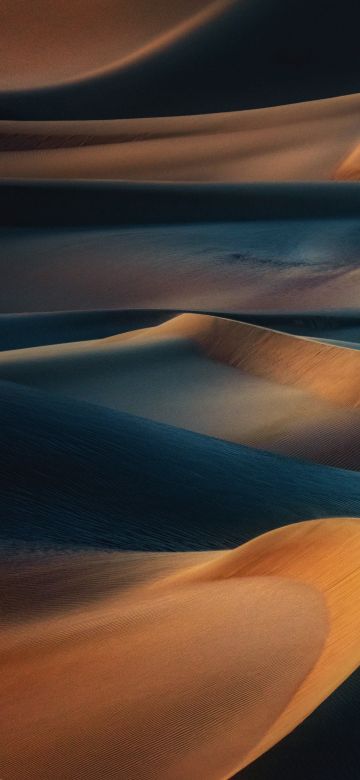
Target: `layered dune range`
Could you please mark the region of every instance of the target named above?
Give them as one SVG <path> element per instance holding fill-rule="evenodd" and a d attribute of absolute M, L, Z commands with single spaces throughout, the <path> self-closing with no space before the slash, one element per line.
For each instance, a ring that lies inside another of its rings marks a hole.
<path fill-rule="evenodd" d="M 358 48 L 360 13 L 358 0 L 344 0 L 340 9 L 322 0 L 159 0 L 34 0 L 4 0 L 1 7 L 0 128 L 0 508 L 0 732 L 1 776 L 10 780 L 103 780 L 236 780 L 356 780 L 359 766 L 360 620 L 360 373 L 360 207 L 359 172 L 360 62 Z"/>
<path fill-rule="evenodd" d="M 359 663 L 357 591 L 360 522 L 343 519 L 300 524 L 275 531 L 233 551 L 221 553 L 146 558 L 143 576 L 141 556 L 127 558 L 118 554 L 61 558 L 49 567 L 50 588 L 44 616 L 38 615 L 36 592 L 48 566 L 33 558 L 31 567 L 23 569 L 31 593 L 24 610 L 23 585 L 9 567 L 4 573 L 9 610 L 5 616 L 0 649 L 12 689 L 3 691 L 4 707 L 10 712 L 1 735 L 3 762 L 8 778 L 48 777 L 50 762 L 58 776 L 185 777 L 194 774 L 209 778 L 230 777 L 283 737 L 346 677 Z M 89 605 L 82 604 L 81 589 L 76 604 L 72 585 L 80 581 Z M 11 721 L 15 714 L 18 739 L 14 742 Z M 342 550 L 341 574 L 337 566 L 339 545 Z M 23 622 L 13 621 L 18 608 Z M 39 674 L 46 685 L 38 689 Z M 88 678 L 98 681 L 89 688 Z M 144 641 L 149 652 L 144 659 Z"/>
<path fill-rule="evenodd" d="M 0 356 L 0 379 L 51 391 L 210 435 L 277 453 L 355 469 L 360 465 L 358 444 L 360 423 L 358 378 L 360 355 L 358 350 L 273 331 L 255 325 L 207 315 L 182 314 L 152 328 L 136 330 L 98 340 L 4 351 Z"/>
<path fill-rule="evenodd" d="M 0 176 L 5 177 L 47 179 L 110 179 L 193 182 L 289 181 L 293 180 L 314 181 L 338 178 L 356 178 L 356 168 L 350 164 L 353 174 L 346 177 L 347 163 L 342 161 L 351 156 L 359 140 L 360 98 L 357 94 L 330 99 L 277 107 L 230 113 L 128 120 L 37 122 L 0 122 Z"/>

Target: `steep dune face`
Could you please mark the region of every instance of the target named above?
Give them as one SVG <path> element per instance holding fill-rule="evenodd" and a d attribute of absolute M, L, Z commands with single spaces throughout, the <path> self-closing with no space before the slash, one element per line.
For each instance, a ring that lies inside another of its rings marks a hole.
<path fill-rule="evenodd" d="M 7 621 L 3 626 L 0 650 L 5 679 L 12 678 L 11 692 L 3 689 L 4 727 L 0 737 L 3 765 L 9 778 L 48 777 L 50 756 L 53 776 L 111 776 L 171 778 L 205 776 L 210 779 L 229 778 L 289 732 L 348 675 L 360 660 L 357 638 L 360 616 L 356 598 L 360 549 L 359 520 L 334 520 L 303 523 L 273 532 L 229 553 L 174 556 L 160 568 L 156 555 L 149 566 L 140 555 L 135 562 L 138 575 L 145 562 L 145 581 L 131 582 L 131 555 L 129 568 L 130 578 L 126 585 L 126 556 L 118 556 L 119 568 L 124 566 L 122 589 L 116 583 L 116 554 L 112 556 L 114 593 L 106 595 L 109 578 L 105 559 L 91 553 L 72 561 L 85 594 L 94 577 L 100 591 L 88 606 L 69 602 L 58 614 L 50 604 L 47 615 L 37 615 L 36 601 L 22 624 Z M 58 584 L 51 589 L 62 597 L 61 566 L 65 580 L 70 565 L 60 557 L 57 562 Z M 18 597 L 17 585 L 10 578 L 7 592 Z M 45 573 L 34 562 L 33 581 Z M 104 595 L 101 596 L 101 580 L 105 577 Z M 343 551 L 338 569 L 338 551 Z M 15 722 L 17 739 L 12 739 Z M 37 687 L 40 674 L 43 684 Z"/>
<path fill-rule="evenodd" d="M 141 14 L 142 9 L 148 10 L 149 5 L 142 2 L 125 5 L 124 20 L 119 19 L 119 5 L 114 2 L 86 4 L 78 0 L 68 17 L 72 24 L 67 25 L 58 8 L 50 14 L 46 5 L 50 35 L 44 24 L 39 24 L 43 45 L 40 56 L 26 39 L 23 47 L 35 76 L 29 77 L 25 59 L 14 45 L 14 17 L 9 11 L 7 2 L 4 31 L 10 43 L 5 50 L 8 59 L 3 87 L 14 91 L 0 95 L 0 110 L 4 116 L 21 119 L 38 118 L 108 118 L 189 114 L 232 110 L 308 100 L 359 91 L 359 66 L 357 50 L 357 31 L 359 24 L 359 8 L 356 0 L 343 0 L 342 12 L 347 21 L 346 35 L 339 35 L 339 10 L 320 0 L 316 2 L 293 0 L 290 7 L 287 0 L 241 0 L 212 4 L 204 2 L 173 4 L 171 9 L 159 0 L 151 5 L 151 13 Z M 9 57 L 20 62 L 15 85 L 56 84 L 50 89 L 27 89 L 20 93 L 9 76 Z M 30 4 L 25 17 L 29 30 L 36 29 L 37 9 L 46 3 Z M 49 52 L 49 43 L 57 32 L 52 57 Z M 78 81 L 66 83 L 69 73 L 78 75 Z M 90 29 L 86 23 L 88 7 L 92 23 Z M 161 8 L 167 8 L 164 21 L 160 20 Z M 197 20 L 183 21 L 198 11 Z M 60 8 L 71 9 L 72 4 L 65 2 Z M 129 38 L 129 44 L 123 42 L 124 30 Z M 15 3 L 15 13 L 19 11 L 19 3 Z M 104 7 L 103 19 L 98 12 Z M 175 30 L 181 24 L 180 34 Z"/>
<path fill-rule="evenodd" d="M 333 171 L 358 139 L 360 111 L 360 96 L 355 95 L 286 106 L 225 114 L 154 119 L 71 122 L 0 122 L 0 173 L 4 177 L 152 180 L 163 181 L 219 181 L 223 182 L 313 180 L 332 179 Z"/>
<path fill-rule="evenodd" d="M 1 383 L 0 425 L 2 437 L 0 456 L 1 539 L 5 549 L 11 540 L 46 549 L 82 547 L 148 551 L 205 550 L 234 547 L 281 524 L 294 523 L 303 518 L 360 515 L 360 478 L 358 473 L 304 463 L 148 420 L 10 383 Z M 22 587 L 27 593 L 24 604 L 37 589 L 26 585 L 28 575 L 23 574 Z M 112 578 L 115 570 L 110 560 L 107 566 Z M 75 580 L 76 591 L 81 595 L 81 589 Z M 73 577 L 69 571 L 67 578 L 71 584 Z"/>
<path fill-rule="evenodd" d="M 183 314 L 153 328 L 140 329 L 99 340 L 6 351 L 0 357 L 0 378 L 88 401 L 229 440 L 279 453 L 344 467 L 360 468 L 358 440 L 360 428 L 358 374 L 360 351 L 274 331 L 254 325 L 207 315 Z"/>
<path fill-rule="evenodd" d="M 1 37 L 2 63 L 0 89 L 32 88 L 67 81 L 130 59 L 141 57 L 142 53 L 174 40 L 229 4 L 224 1 L 212 2 L 208 0 L 185 0 L 170 5 L 162 0 L 156 0 L 150 5 L 143 0 L 119 3 L 115 0 L 64 0 L 60 3 L 53 0 L 37 0 L 27 5 L 20 0 L 13 2 L 6 1 L 2 3 L 2 20 Z"/>
<path fill-rule="evenodd" d="M 163 331 L 169 332 L 173 331 L 188 335 L 201 345 L 209 356 L 241 369 L 263 376 L 275 379 L 282 383 L 310 389 L 314 394 L 343 406 L 357 408 L 360 404 L 358 380 L 360 365 L 360 355 L 355 351 L 294 336 L 269 330 L 261 327 L 205 315 L 187 314 L 174 319 L 158 327 Z"/>

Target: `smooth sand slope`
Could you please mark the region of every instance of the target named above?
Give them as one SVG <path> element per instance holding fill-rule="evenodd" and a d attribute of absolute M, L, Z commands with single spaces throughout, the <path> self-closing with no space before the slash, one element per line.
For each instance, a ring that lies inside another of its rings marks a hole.
<path fill-rule="evenodd" d="M 2 379 L 88 401 L 206 434 L 279 453 L 355 469 L 360 467 L 359 438 L 360 422 L 359 351 L 274 331 L 250 324 L 207 315 L 183 314 L 155 327 L 121 334 L 106 339 L 7 351 L 0 354 L 0 375 Z"/>
<path fill-rule="evenodd" d="M 69 1 L 46 3 L 42 0 L 29 4 L 26 8 L 19 1 L 3 4 L 2 47 L 4 60 L 0 112 L 4 118 L 32 119 L 97 118 L 177 115 L 231 110 L 315 99 L 356 92 L 360 90 L 357 31 L 359 26 L 359 9 L 357 0 L 343 0 L 342 15 L 346 22 L 346 35 L 339 27 L 338 9 L 320 0 L 293 0 L 290 6 L 287 0 L 242 0 L 211 2 L 202 0 L 171 3 L 171 8 L 160 0 L 150 4 L 141 0 L 132 3 Z"/>
<path fill-rule="evenodd" d="M 38 0 L 26 6 L 21 0 L 10 2 L 6 0 L 2 4 L 2 28 L 1 32 L 2 62 L 0 89 L 4 90 L 39 87 L 93 75 L 98 71 L 110 67 L 120 67 L 153 52 L 159 47 L 172 43 L 180 36 L 188 33 L 195 27 L 223 10 L 231 2 L 224 0 L 183 0 L 170 5 L 162 0 L 156 0 L 149 5 L 145 0 L 126 2 L 90 0 L 65 0 L 60 4 L 54 0 Z"/>
<path fill-rule="evenodd" d="M 124 555 L 118 557 L 119 582 L 115 554 L 111 558 L 111 576 L 105 557 L 87 556 L 65 560 L 63 578 L 73 571 L 90 599 L 89 605 L 64 601 L 60 614 L 56 607 L 56 595 L 62 600 L 68 589 L 61 576 L 62 561 L 55 563 L 56 579 L 54 583 L 50 558 L 49 575 L 52 593 L 45 616 L 37 615 L 36 600 L 20 624 L 8 612 L 3 629 L 0 648 L 5 683 L 2 698 L 6 714 L 1 735 L 3 768 L 8 778 L 48 778 L 50 763 L 52 776 L 153 778 L 188 778 L 202 775 L 212 780 L 229 778 L 292 730 L 358 666 L 360 659 L 358 639 L 360 616 L 356 595 L 359 585 L 360 521 L 341 519 L 304 523 L 280 529 L 229 552 L 214 555 L 180 556 L 182 566 L 159 563 L 157 557 L 146 563 L 143 583 L 131 580 L 134 564 L 130 556 L 128 584 Z M 18 604 L 18 582 L 9 572 L 7 593 Z M 34 561 L 28 581 L 36 586 L 45 569 Z M 135 562 L 138 576 L 142 565 L 140 555 Z M 114 590 L 109 596 L 109 579 Z"/>
<path fill-rule="evenodd" d="M 335 178 L 339 180 L 351 180 L 360 181 L 360 144 L 357 144 L 355 148 L 342 160 L 340 164 L 337 168 L 335 172 Z"/>
<path fill-rule="evenodd" d="M 0 176 L 24 178 L 116 179 L 162 181 L 199 181 L 216 182 L 316 180 L 331 179 L 343 160 L 359 139 L 360 96 L 356 94 L 332 99 L 234 113 L 152 119 L 72 122 L 0 122 Z"/>
<path fill-rule="evenodd" d="M 88 221 L 95 221 L 92 227 L 56 227 L 47 217 L 47 208 L 61 216 L 65 211 L 70 224 L 73 220 L 84 195 L 70 185 L 53 200 L 54 191 L 43 190 L 41 203 L 30 187 L 23 212 L 17 197 L 11 202 L 12 224 L 18 223 L 23 214 L 28 223 L 39 218 L 44 221 L 42 228 L 2 230 L 0 308 L 2 312 L 41 312 L 68 309 L 157 308 L 251 313 L 270 312 L 313 312 L 358 310 L 360 297 L 360 250 L 358 217 L 350 219 L 313 219 L 309 211 L 308 191 L 302 202 L 303 216 L 298 219 L 261 218 L 211 224 L 205 220 L 199 224 L 125 227 L 102 227 L 98 222 L 101 209 L 109 206 L 118 216 L 116 193 L 93 193 L 97 205 L 94 211 L 85 199 L 84 206 Z M 287 189 L 282 195 L 284 210 L 289 209 L 295 190 L 301 189 L 301 185 L 275 185 L 267 184 L 263 193 L 264 213 L 277 199 L 279 186 Z M 331 188 L 334 210 L 341 209 L 343 186 L 355 188 L 360 201 L 360 192 L 356 183 L 322 185 Z M 255 216 L 259 204 L 248 193 L 232 192 L 230 203 L 225 197 L 224 210 L 250 197 L 249 210 Z M 188 193 L 180 197 L 199 222 L 204 193 L 193 193 L 188 205 Z M 165 220 L 169 201 L 178 202 L 176 193 L 165 192 L 160 200 L 161 212 Z M 132 200 L 139 221 L 139 192 L 128 192 L 122 205 Z M 159 192 L 148 192 L 148 205 L 158 202 Z M 326 192 L 314 193 L 315 199 L 322 203 L 326 200 Z M 0 220 L 10 201 L 6 193 Z M 218 203 L 223 201 L 223 193 L 217 193 Z"/>

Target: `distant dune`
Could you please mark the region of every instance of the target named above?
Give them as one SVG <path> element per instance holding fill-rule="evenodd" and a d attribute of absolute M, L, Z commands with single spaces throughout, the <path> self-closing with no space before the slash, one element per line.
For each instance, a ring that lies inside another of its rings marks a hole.
<path fill-rule="evenodd" d="M 128 572 L 125 555 L 119 556 L 120 581 L 114 555 L 106 559 L 95 554 L 55 559 L 49 572 L 34 558 L 26 576 L 31 591 L 50 578 L 50 590 L 44 616 L 38 614 L 36 599 L 28 604 L 28 614 L 22 624 L 12 623 L 13 613 L 4 621 L 0 647 L 5 675 L 12 680 L 11 693 L 5 688 L 2 698 L 6 716 L 0 738 L 3 766 L 9 778 L 48 778 L 50 755 L 55 778 L 67 773 L 83 779 L 91 774 L 137 778 L 182 778 L 194 775 L 216 780 L 231 777 L 292 730 L 353 671 L 359 662 L 358 634 L 360 617 L 356 596 L 359 584 L 360 520 L 341 519 L 296 524 L 265 535 L 233 551 L 209 556 L 205 553 L 160 563 L 158 558 L 146 559 L 143 580 L 141 555 L 136 558 L 136 580 L 132 578 L 134 559 L 130 557 Z M 73 571 L 90 604 L 65 599 L 68 575 Z M 20 604 L 18 579 L 5 571 L 7 599 Z M 16 741 L 12 738 L 14 717 L 16 721 Z M 57 568 L 57 581 L 53 578 L 54 564 Z M 338 553 L 342 551 L 340 571 Z"/>
<path fill-rule="evenodd" d="M 328 194 L 331 207 L 338 211 L 348 196 L 355 209 L 360 195 L 357 184 L 330 183 L 312 191 L 297 192 L 303 185 L 262 185 L 243 185 L 246 190 L 210 193 L 216 215 L 220 208 L 225 220 L 231 217 L 231 209 L 246 211 L 250 219 L 212 224 L 200 220 L 209 193 L 199 190 L 183 192 L 146 190 L 146 199 L 141 201 L 141 190 L 123 191 L 120 201 L 125 209 L 134 209 L 133 217 L 138 220 L 154 206 L 156 220 L 169 216 L 170 224 L 153 226 L 117 225 L 108 228 L 96 222 L 102 219 L 101 204 L 116 216 L 117 196 L 110 192 L 91 190 L 92 207 L 83 191 L 72 185 L 55 192 L 45 186 L 38 199 L 38 190 L 25 186 L 26 198 L 18 198 L 17 185 L 12 193 L 5 189 L 1 218 L 7 219 L 6 210 L 10 210 L 13 226 L 23 217 L 28 226 L 33 217 L 43 223 L 43 228 L 5 229 L 1 230 L 2 252 L 1 263 L 0 310 L 7 313 L 89 309 L 151 308 L 212 311 L 270 315 L 294 312 L 345 314 L 358 311 L 360 283 L 360 244 L 357 218 L 316 219 L 311 216 L 309 199 L 326 208 Z M 173 225 L 170 220 L 184 208 L 191 225 Z M 285 214 L 291 207 L 298 208 L 298 219 L 276 219 L 276 213 Z M 87 229 L 77 223 L 79 208 L 88 222 Z M 68 223 L 67 229 L 55 225 L 58 215 Z M 139 212 L 142 203 L 146 212 Z"/>
<path fill-rule="evenodd" d="M 235 113 L 153 119 L 71 122 L 0 122 L 0 173 L 2 177 L 61 179 L 108 179 L 164 181 L 199 181 L 218 182 L 314 180 L 331 179 L 335 170 L 359 138 L 360 94 L 325 100 Z"/>
<path fill-rule="evenodd" d="M 99 404 L 220 438 L 284 454 L 350 468 L 359 468 L 360 400 L 358 383 L 360 351 L 274 331 L 229 319 L 197 314 L 183 314 L 153 328 L 141 329 L 98 340 L 5 351 L 0 356 L 0 378 Z"/>
<path fill-rule="evenodd" d="M 162 0 L 152 3 L 151 14 L 143 0 L 118 4 L 112 0 L 102 2 L 78 0 L 61 4 L 40 2 L 25 7 L 18 1 L 4 5 L 1 41 L 3 60 L 2 93 L 0 97 L 0 113 L 4 119 L 86 119 L 174 115 L 216 112 L 316 99 L 360 91 L 358 50 L 359 7 L 356 0 L 343 0 L 342 13 L 347 29 L 339 33 L 339 9 L 321 0 L 295 0 L 290 4 L 285 0 L 237 0 L 227 2 L 186 1 L 167 4 Z M 21 13 L 22 25 L 15 22 Z"/>
<path fill-rule="evenodd" d="M 37 0 L 36 5 L 25 6 L 20 0 L 3 3 L 1 39 L 3 56 L 0 89 L 5 90 L 40 87 L 92 76 L 103 69 L 121 67 L 175 41 L 179 37 L 191 33 L 192 29 L 219 13 L 231 4 L 231 0 L 183 0 L 169 5 L 163 0 L 156 0 L 152 4 L 150 13 L 147 3 L 142 0 L 119 3 L 113 0 L 100 3 L 96 0 L 65 0 L 60 8 L 59 3 Z"/>

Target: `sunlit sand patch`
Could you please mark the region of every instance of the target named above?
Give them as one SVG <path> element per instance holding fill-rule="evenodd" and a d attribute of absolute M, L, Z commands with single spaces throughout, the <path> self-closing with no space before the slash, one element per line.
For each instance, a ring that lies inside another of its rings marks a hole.
<path fill-rule="evenodd" d="M 0 174 L 4 177 L 59 179 L 108 179 L 187 182 L 308 181 L 330 180 L 333 176 L 333 170 L 358 137 L 360 110 L 360 96 L 356 94 L 328 99 L 245 111 L 203 115 L 120 120 L 18 122 L 0 121 Z"/>
<path fill-rule="evenodd" d="M 148 55 L 186 35 L 233 4 L 232 0 L 184 0 L 180 3 L 168 4 L 162 0 L 155 0 L 150 6 L 143 0 L 119 3 L 114 0 L 77 0 L 57 2 L 46 0 L 39 0 L 26 6 L 19 0 L 12 2 L 6 0 L 2 4 L 1 44 L 3 57 L 0 89 L 23 89 L 67 82 L 123 66 Z"/>
<path fill-rule="evenodd" d="M 36 559 L 23 570 L 31 594 L 25 614 L 22 607 L 22 582 L 8 570 L 4 577 L 8 599 L 13 594 L 13 608 L 4 618 L 0 645 L 4 726 L 0 737 L 4 775 L 10 780 L 31 778 L 64 777 L 188 778 L 201 775 L 213 780 L 228 778 L 297 726 L 356 666 L 360 659 L 358 640 L 360 616 L 356 595 L 359 586 L 360 520 L 331 520 L 302 523 L 274 531 L 230 552 L 159 555 L 89 553 Z M 39 587 L 49 581 L 49 596 L 43 614 L 38 612 Z M 74 599 L 73 584 L 79 583 Z"/>
<path fill-rule="evenodd" d="M 341 163 L 335 170 L 334 178 L 338 180 L 351 180 L 356 181 L 360 180 L 360 143 L 355 148 Z"/>

